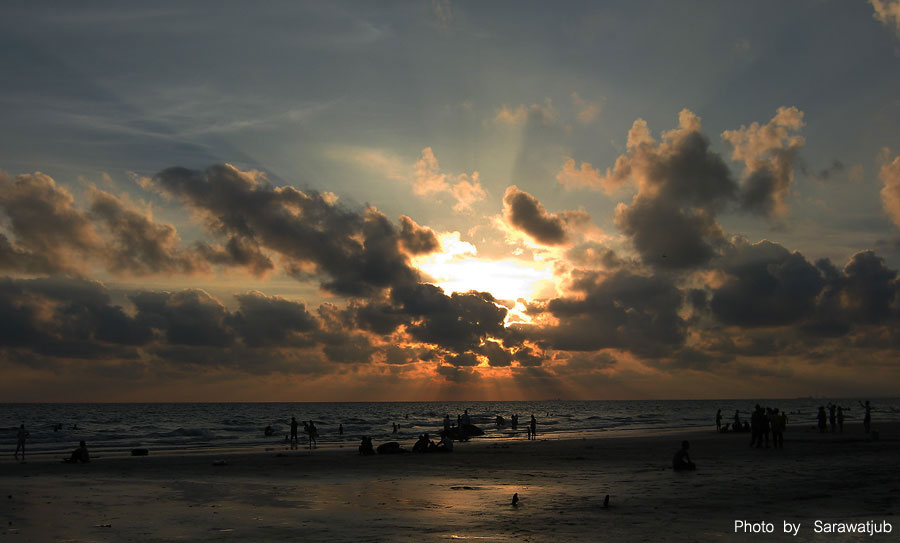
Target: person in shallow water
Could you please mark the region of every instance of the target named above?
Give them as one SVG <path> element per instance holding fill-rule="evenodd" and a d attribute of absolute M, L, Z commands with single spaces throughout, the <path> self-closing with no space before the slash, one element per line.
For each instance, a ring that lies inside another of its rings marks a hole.
<path fill-rule="evenodd" d="M 692 471 L 696 469 L 696 465 L 691 460 L 688 451 L 690 447 L 689 441 L 686 440 L 682 442 L 681 450 L 680 448 L 673 456 L 673 470 L 678 471 Z"/>

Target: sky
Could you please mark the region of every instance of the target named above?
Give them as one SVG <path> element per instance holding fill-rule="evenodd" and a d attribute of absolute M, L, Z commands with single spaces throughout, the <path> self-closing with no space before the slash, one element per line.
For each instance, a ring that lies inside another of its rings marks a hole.
<path fill-rule="evenodd" d="M 872 397 L 896 395 L 900 364 L 900 0 L 815 0 L 740 2 L 433 2 L 153 2 L 7 3 L 0 26 L 0 396 L 7 401 L 338 401 Z"/>

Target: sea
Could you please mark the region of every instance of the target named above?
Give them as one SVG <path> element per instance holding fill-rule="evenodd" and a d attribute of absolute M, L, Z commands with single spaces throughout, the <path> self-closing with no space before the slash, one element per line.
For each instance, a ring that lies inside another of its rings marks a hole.
<path fill-rule="evenodd" d="M 548 400 L 544 401 L 259 403 L 40 403 L 0 404 L 0 458 L 14 455 L 18 426 L 23 423 L 29 433 L 27 454 L 52 455 L 71 450 L 83 439 L 93 455 L 124 455 L 136 448 L 146 448 L 154 453 L 231 450 L 266 450 L 284 447 L 292 415 L 299 421 L 314 421 L 319 433 L 319 448 L 356 447 L 362 435 L 371 437 L 376 445 L 391 440 L 411 445 L 422 433 L 437 434 L 442 428 L 445 413 L 454 421 L 467 409 L 472 423 L 484 430 L 484 435 L 473 439 L 495 441 L 523 439 L 532 413 L 537 421 L 537 439 L 551 439 L 652 434 L 687 429 L 715 429 L 715 414 L 721 408 L 724 424 L 732 422 L 736 409 L 744 420 L 756 404 L 778 408 L 788 414 L 789 424 L 815 426 L 818 407 L 832 402 L 845 409 L 845 429 L 861 425 L 864 412 L 858 399 L 793 398 L 789 399 L 589 401 Z M 874 428 L 881 421 L 900 421 L 900 398 L 872 398 Z M 519 416 L 519 428 L 513 429 L 510 422 L 513 413 Z M 300 424 L 300 447 L 308 444 Z M 272 435 L 266 436 L 265 427 L 271 427 Z"/>

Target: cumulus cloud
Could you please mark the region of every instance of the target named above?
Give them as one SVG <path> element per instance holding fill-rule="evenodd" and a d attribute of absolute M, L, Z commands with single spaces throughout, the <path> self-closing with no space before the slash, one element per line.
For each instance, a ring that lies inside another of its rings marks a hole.
<path fill-rule="evenodd" d="M 588 162 L 582 162 L 579 168 L 576 164 L 575 159 L 568 157 L 564 162 L 561 170 L 557 173 L 556 178 L 560 184 L 569 189 L 576 189 L 587 188 L 604 191 L 608 194 L 612 192 L 622 184 L 622 180 L 616 181 L 612 179 L 609 175 L 602 175 L 599 170 L 595 168 Z"/>
<path fill-rule="evenodd" d="M 873 17 L 881 22 L 886 26 L 891 29 L 900 37 L 900 0 L 868 0 L 874 10 Z"/>
<path fill-rule="evenodd" d="M 631 239 L 644 262 L 658 268 L 688 268 L 704 264 L 716 253 L 716 248 L 725 237 L 715 218 L 716 212 L 735 196 L 736 186 L 726 165 L 719 155 L 711 150 L 709 141 L 701 132 L 700 118 L 685 108 L 679 115 L 679 128 L 663 133 L 661 142 L 655 141 L 643 119 L 636 120 L 629 132 L 626 153 L 619 157 L 609 177 L 614 180 L 632 179 L 639 189 L 630 205 L 622 203 L 616 208 L 615 224 Z"/>
<path fill-rule="evenodd" d="M 890 151 L 884 148 L 883 152 L 884 160 L 879 173 L 879 177 L 883 184 L 881 191 L 882 204 L 885 211 L 896 226 L 900 227 L 900 156 L 897 156 L 890 160 Z"/>
<path fill-rule="evenodd" d="M 518 106 L 512 107 L 505 105 L 501 106 L 496 112 L 492 120 L 497 124 L 521 127 L 530 124 L 541 126 L 546 126 L 555 124 L 558 119 L 558 114 L 556 110 L 552 105 L 552 101 L 548 98 L 543 105 L 537 104 L 533 104 L 529 106 L 522 104 Z"/>
<path fill-rule="evenodd" d="M 4 236 L 0 243 L 0 247 L 10 259 L 3 259 L 8 267 L 51 273 L 56 272 L 87 272 L 85 261 L 101 246 L 101 241 L 89 217 L 74 207 L 74 197 L 63 187 L 59 187 L 52 178 L 39 172 L 20 175 L 12 179 L 0 171 L 0 208 L 6 216 L 12 233 L 15 237 L 14 244 Z"/>
<path fill-rule="evenodd" d="M 572 285 L 573 296 L 553 299 L 542 310 L 556 319 L 556 323 L 534 327 L 519 327 L 521 332 L 546 348 L 573 351 L 591 351 L 613 348 L 631 351 L 641 356 L 660 356 L 672 348 L 682 345 L 687 335 L 687 322 L 678 314 L 685 294 L 669 279 L 663 276 L 651 276 L 623 269 L 607 274 L 596 272 L 579 272 Z"/>
<path fill-rule="evenodd" d="M 415 194 L 422 196 L 429 196 L 442 193 L 449 193 L 455 198 L 456 202 L 452 208 L 458 212 L 469 210 L 474 203 L 483 200 L 487 195 L 480 182 L 479 172 L 473 172 L 470 176 L 466 174 L 460 174 L 454 181 L 447 173 L 441 173 L 438 161 L 430 147 L 422 149 L 422 155 L 414 165 L 414 174 L 413 189 Z"/>
<path fill-rule="evenodd" d="M 128 207 L 116 197 L 103 191 L 95 190 L 91 198 L 90 215 L 108 231 L 110 240 L 103 254 L 108 260 L 108 268 L 115 273 L 129 272 L 142 275 L 162 272 L 190 274 L 200 270 L 208 270 L 208 264 L 199 253 L 183 249 L 180 245 L 180 239 L 173 226 L 154 223 L 151 217 Z"/>
<path fill-rule="evenodd" d="M 239 239 L 248 246 L 259 246 L 276 253 L 286 262 L 290 273 L 302 277 L 310 267 L 322 277 L 322 286 L 336 293 L 353 296 L 370 296 L 387 287 L 418 280 L 418 272 L 410 266 L 407 255 L 401 249 L 401 233 L 383 214 L 372 208 L 359 212 L 343 208 L 330 197 L 313 191 L 303 192 L 291 186 L 274 187 L 260 172 L 246 172 L 229 165 L 217 165 L 202 172 L 178 168 L 165 169 L 154 177 L 154 185 L 204 216 L 210 234 Z"/>
<path fill-rule="evenodd" d="M 544 245 L 560 245 L 565 243 L 569 240 L 568 229 L 570 225 L 586 222 L 589 218 L 586 213 L 577 211 L 567 211 L 557 214 L 549 213 L 537 199 L 513 185 L 506 189 L 504 197 L 504 215 L 507 222 L 515 228 L 525 233 L 537 242 Z"/>
<path fill-rule="evenodd" d="M 787 212 L 787 199 L 794 176 L 794 168 L 799 152 L 805 141 L 798 133 L 804 125 L 803 112 L 795 107 L 780 107 L 773 118 L 764 125 L 754 122 L 748 127 L 723 132 L 722 137 L 732 148 L 732 160 L 743 162 L 745 167 L 741 182 L 740 201 L 743 209 L 766 216 L 784 216 Z"/>

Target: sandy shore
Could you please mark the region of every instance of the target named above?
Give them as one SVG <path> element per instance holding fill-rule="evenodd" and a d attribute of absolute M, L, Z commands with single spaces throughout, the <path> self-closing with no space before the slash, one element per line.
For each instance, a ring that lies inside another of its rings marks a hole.
<path fill-rule="evenodd" d="M 847 429 L 844 434 L 821 434 L 806 428 L 789 428 L 784 450 L 749 448 L 749 435 L 723 435 L 709 432 L 633 437 L 458 444 L 455 453 L 360 457 L 354 448 L 220 454 L 162 455 L 97 459 L 88 465 L 69 465 L 44 459 L 17 465 L 7 454 L 0 464 L 0 540 L 17 542 L 148 541 L 510 541 L 680 541 L 739 540 L 846 541 L 860 537 L 815 532 L 814 522 L 890 522 L 894 533 L 872 537 L 886 541 L 900 536 L 897 511 L 900 483 L 900 425 L 879 425 L 880 440 L 867 440 L 860 428 Z M 682 439 L 690 439 L 692 456 L 699 469 L 692 473 L 674 473 L 670 461 Z M 775 534 L 734 534 L 735 519 L 772 522 Z M 796 538 L 783 533 L 784 521 L 802 524 Z M 515 492 L 522 499 L 516 508 L 509 504 Z M 610 494 L 610 508 L 602 508 L 604 495 Z"/>

